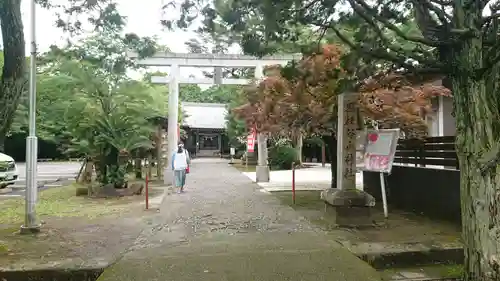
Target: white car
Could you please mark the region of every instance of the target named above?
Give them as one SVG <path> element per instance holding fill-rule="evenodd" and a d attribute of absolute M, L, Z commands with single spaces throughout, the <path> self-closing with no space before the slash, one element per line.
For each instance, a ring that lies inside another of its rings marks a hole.
<path fill-rule="evenodd" d="M 17 180 L 19 176 L 17 167 L 13 158 L 5 154 L 1 153 L 0 154 L 0 188 L 5 188 L 6 186 L 14 184 L 16 180 Z"/>

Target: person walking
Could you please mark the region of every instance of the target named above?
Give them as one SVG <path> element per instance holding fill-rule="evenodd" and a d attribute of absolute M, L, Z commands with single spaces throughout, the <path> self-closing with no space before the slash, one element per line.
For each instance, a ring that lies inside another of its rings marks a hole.
<path fill-rule="evenodd" d="M 182 143 L 179 143 L 177 151 L 173 152 L 172 158 L 172 162 L 171 164 L 174 175 L 175 187 L 178 189 L 176 193 L 180 193 L 184 192 L 184 189 L 187 171 L 189 168 L 190 160 L 188 152 L 184 148 Z"/>

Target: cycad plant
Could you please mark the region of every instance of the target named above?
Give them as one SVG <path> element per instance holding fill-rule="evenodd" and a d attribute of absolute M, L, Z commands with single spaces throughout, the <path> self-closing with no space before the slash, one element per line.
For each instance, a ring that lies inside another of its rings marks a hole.
<path fill-rule="evenodd" d="M 153 124 L 147 122 L 149 118 L 158 114 L 161 109 L 156 105 L 164 102 L 156 100 L 158 96 L 148 85 L 122 77 L 112 76 L 95 70 L 91 65 L 68 62 L 67 67 L 60 67 L 75 78 L 74 93 L 62 118 L 73 138 L 66 152 L 80 155 L 87 160 L 87 171 L 92 171 L 92 165 L 95 169 L 98 181 L 103 184 L 113 184 L 117 187 L 124 186 L 125 167 L 132 155 L 135 155 L 137 150 L 153 148 L 151 137 L 154 132 Z"/>

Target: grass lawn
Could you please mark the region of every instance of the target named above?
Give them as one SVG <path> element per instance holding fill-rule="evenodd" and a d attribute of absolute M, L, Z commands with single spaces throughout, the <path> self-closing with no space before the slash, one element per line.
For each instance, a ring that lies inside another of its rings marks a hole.
<path fill-rule="evenodd" d="M 49 217 L 79 217 L 94 218 L 106 215 L 119 213 L 124 211 L 128 211 L 130 207 L 130 203 L 142 200 L 143 196 L 134 196 L 118 198 L 101 199 L 89 198 L 82 196 L 75 196 L 77 184 L 71 184 L 71 185 L 43 190 L 39 194 L 36 210 L 39 219 L 43 220 Z M 24 198 L 19 197 L 10 199 L 0 200 L 0 225 L 23 224 L 25 208 Z"/>

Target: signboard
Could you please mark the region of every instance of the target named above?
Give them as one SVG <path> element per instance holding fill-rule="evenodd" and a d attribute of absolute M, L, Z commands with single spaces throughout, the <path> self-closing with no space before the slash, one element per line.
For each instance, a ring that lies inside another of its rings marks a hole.
<path fill-rule="evenodd" d="M 247 152 L 253 153 L 254 151 L 255 144 L 256 138 L 256 130 L 253 128 L 252 128 L 250 133 L 247 137 Z"/>
<path fill-rule="evenodd" d="M 384 129 L 380 130 L 366 130 L 360 138 L 364 141 L 362 164 L 357 162 L 357 166 L 363 170 L 385 173 L 390 173 L 392 166 L 399 136 L 399 129 Z"/>
<path fill-rule="evenodd" d="M 230 155 L 233 156 L 235 155 L 235 149 L 236 148 L 232 147 L 230 149 Z"/>

